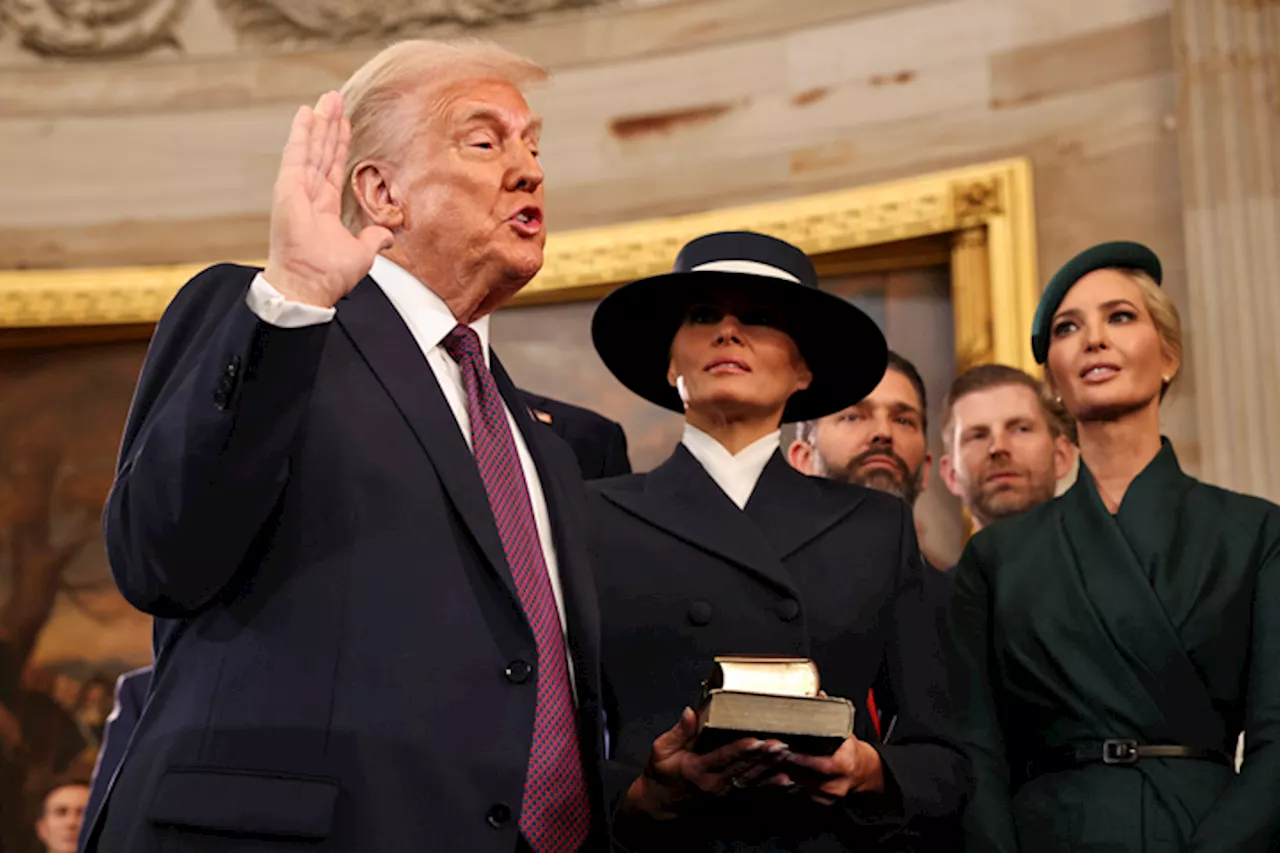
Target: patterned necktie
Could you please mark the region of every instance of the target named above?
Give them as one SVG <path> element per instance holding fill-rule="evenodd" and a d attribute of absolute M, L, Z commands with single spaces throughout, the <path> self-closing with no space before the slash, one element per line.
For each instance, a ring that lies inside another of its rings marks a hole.
<path fill-rule="evenodd" d="M 459 365 L 466 390 L 474 456 L 483 481 L 522 608 L 535 637 L 537 655 L 535 720 L 519 827 L 535 853 L 571 853 L 581 847 L 589 828 L 589 805 L 584 782 L 562 628 L 521 464 L 498 386 L 484 362 L 480 337 L 470 326 L 457 325 L 441 344 Z"/>

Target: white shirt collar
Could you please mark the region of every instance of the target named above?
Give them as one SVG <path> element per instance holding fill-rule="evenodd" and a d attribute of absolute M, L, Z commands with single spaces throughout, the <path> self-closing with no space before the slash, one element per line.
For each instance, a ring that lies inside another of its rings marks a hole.
<path fill-rule="evenodd" d="M 391 302 L 424 352 L 438 346 L 458 322 L 445 302 L 424 283 L 406 270 L 380 254 L 374 260 L 370 275 Z M 490 316 L 487 315 L 468 325 L 479 334 L 486 367 L 489 363 L 489 328 Z"/>
<path fill-rule="evenodd" d="M 780 431 L 776 431 L 757 440 L 735 455 L 730 453 L 713 437 L 686 422 L 681 442 L 739 509 L 744 509 L 765 467 L 774 453 L 780 447 Z"/>

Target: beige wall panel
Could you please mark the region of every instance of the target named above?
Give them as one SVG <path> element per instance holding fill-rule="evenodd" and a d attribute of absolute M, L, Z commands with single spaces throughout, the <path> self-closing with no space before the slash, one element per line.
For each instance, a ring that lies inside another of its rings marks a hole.
<path fill-rule="evenodd" d="M 1171 19 L 1167 14 L 1076 36 L 1049 43 L 1020 47 L 991 56 L 992 108 L 1014 106 L 1068 92 L 1085 90 L 1119 80 L 1137 78 L 1173 69 Z"/>

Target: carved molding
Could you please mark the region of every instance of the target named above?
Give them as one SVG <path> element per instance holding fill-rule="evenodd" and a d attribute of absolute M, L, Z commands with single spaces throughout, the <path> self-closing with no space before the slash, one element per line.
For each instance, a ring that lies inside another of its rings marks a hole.
<path fill-rule="evenodd" d="M 177 46 L 174 30 L 192 0 L 0 0 L 0 18 L 7 19 L 8 26 L 17 32 L 21 43 L 26 49 L 45 56 L 64 57 L 115 57 L 143 53 L 163 45 Z"/>
<path fill-rule="evenodd" d="M 913 238 L 961 232 L 952 268 L 953 295 L 957 302 L 957 341 L 967 342 L 966 358 L 988 358 L 1034 370 L 1026 332 L 1039 294 L 1029 163 L 1021 158 L 889 183 L 775 202 L 549 235 L 543 270 L 515 299 L 516 305 L 594 298 L 623 282 L 669 270 L 681 245 L 699 234 L 722 230 L 745 229 L 772 234 L 793 243 L 811 255 L 880 245 Z M 154 323 L 179 287 L 203 267 L 198 264 L 57 271 L 0 271 L 0 329 Z M 965 207 L 965 217 L 959 216 L 955 200 L 979 184 L 988 187 L 1004 204 Z"/>
<path fill-rule="evenodd" d="M 967 222 L 1000 213 L 1002 209 L 1000 185 L 996 180 L 983 179 L 965 183 L 957 183 L 953 189 L 953 201 L 955 218 L 961 222 Z"/>
<path fill-rule="evenodd" d="M 513 20 L 527 19 L 547 13 L 615 3 L 619 0 L 217 0 L 218 9 L 242 39 L 256 44 L 303 43 L 346 43 L 352 40 L 380 40 L 418 34 L 437 28 L 475 28 Z"/>

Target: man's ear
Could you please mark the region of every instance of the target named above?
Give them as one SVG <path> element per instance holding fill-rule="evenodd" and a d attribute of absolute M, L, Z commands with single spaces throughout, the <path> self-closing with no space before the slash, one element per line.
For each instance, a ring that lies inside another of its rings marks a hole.
<path fill-rule="evenodd" d="M 939 464 L 939 473 L 941 478 L 949 492 L 958 498 L 963 499 L 964 495 L 961 487 L 951 458 L 949 454 L 945 454 L 940 457 Z"/>
<path fill-rule="evenodd" d="M 389 169 L 386 165 L 372 161 L 362 161 L 352 170 L 351 187 L 357 203 L 362 210 L 366 224 L 377 225 L 395 231 L 403 226 L 406 218 L 399 194 L 393 185 Z"/>
<path fill-rule="evenodd" d="M 919 478 L 919 491 L 922 493 L 927 489 L 933 460 L 931 453 L 926 453 L 920 469 Z"/>
<path fill-rule="evenodd" d="M 811 445 L 801 440 L 794 440 L 789 447 L 787 453 L 787 458 L 792 467 L 801 472 L 812 476 L 814 473 L 812 465 L 814 451 Z"/>
<path fill-rule="evenodd" d="M 1075 462 L 1078 450 L 1075 445 L 1065 436 L 1057 436 L 1054 440 L 1053 460 L 1054 464 L 1055 479 L 1060 481 L 1069 474 Z"/>

